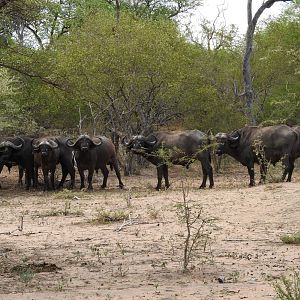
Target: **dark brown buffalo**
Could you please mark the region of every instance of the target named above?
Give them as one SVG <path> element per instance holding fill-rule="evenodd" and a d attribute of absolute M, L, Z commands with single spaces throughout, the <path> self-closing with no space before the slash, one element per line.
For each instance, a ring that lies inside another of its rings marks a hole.
<path fill-rule="evenodd" d="M 26 189 L 29 189 L 33 180 L 33 170 L 34 170 L 32 142 L 33 138 L 24 136 L 17 137 L 9 137 L 4 139 L 0 144 L 0 169 L 6 164 L 14 164 L 19 166 L 23 170 L 25 170 L 25 177 Z M 22 170 L 21 172 L 20 176 L 22 174 Z"/>
<path fill-rule="evenodd" d="M 161 190 L 162 176 L 165 180 L 165 187 L 168 188 L 170 186 L 168 176 L 168 164 L 180 165 L 188 167 L 193 161 L 198 160 L 201 162 L 203 174 L 203 180 L 199 188 L 205 188 L 208 175 L 210 183 L 209 187 L 212 188 L 214 185 L 212 168 L 210 162 L 209 142 L 206 134 L 198 130 L 189 130 L 191 131 L 173 132 L 155 132 L 147 136 L 137 135 L 139 136 L 134 136 L 127 142 L 123 138 L 123 143 L 127 148 L 129 150 L 136 154 L 141 155 L 157 167 L 157 176 L 158 182 L 155 190 Z"/>
<path fill-rule="evenodd" d="M 296 159 L 300 157 L 300 126 L 296 126 L 291 128 L 297 133 L 299 137 L 299 141 L 296 152 L 295 157 Z"/>
<path fill-rule="evenodd" d="M 71 178 L 71 188 L 73 188 L 75 183 L 75 170 L 73 164 L 73 156 L 72 151 L 66 144 L 67 140 L 62 137 L 45 137 L 32 140 L 32 145 L 34 152 L 34 167 L 35 187 L 37 186 L 38 178 L 38 168 L 41 167 L 43 172 L 44 180 L 44 190 L 55 189 L 54 180 L 56 165 L 60 162 L 62 169 L 62 178 L 58 186 L 58 187 L 62 187 L 68 174 L 70 174 Z M 51 173 L 50 184 L 49 181 L 49 172 Z"/>
<path fill-rule="evenodd" d="M 254 173 L 254 163 L 260 164 L 261 182 L 265 182 L 268 164 L 271 163 L 275 165 L 278 161 L 282 160 L 284 171 L 282 178 L 283 181 L 288 174 L 287 181 L 291 181 L 291 177 L 294 169 L 295 153 L 299 138 L 297 133 L 287 125 L 277 125 L 275 126 L 264 127 L 248 126 L 240 129 L 229 134 L 225 133 L 219 133 L 216 135 L 216 139 L 219 144 L 216 152 L 218 155 L 227 154 L 231 156 L 248 168 L 248 172 L 250 177 L 250 186 L 255 186 Z"/>
<path fill-rule="evenodd" d="M 121 180 L 121 177 L 119 169 L 115 147 L 111 141 L 107 138 L 103 136 L 91 137 L 87 135 L 80 135 L 74 143 L 69 140 L 67 143 L 68 146 L 74 149 L 75 153 L 75 158 L 81 181 L 80 189 L 85 188 L 84 179 L 84 171 L 88 169 L 88 188 L 89 190 L 93 189 L 92 182 L 94 171 L 98 171 L 99 168 L 103 175 L 103 182 L 101 186 L 103 188 L 107 187 L 107 182 L 109 171 L 107 168 L 107 164 L 114 168 L 119 181 L 119 187 L 123 188 L 124 186 Z"/>

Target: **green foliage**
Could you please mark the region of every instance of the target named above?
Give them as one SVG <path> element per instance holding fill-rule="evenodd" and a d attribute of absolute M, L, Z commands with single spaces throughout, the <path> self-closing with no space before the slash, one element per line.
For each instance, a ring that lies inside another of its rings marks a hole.
<path fill-rule="evenodd" d="M 15 82 L 7 85 L 17 89 L 8 96 L 0 96 L 3 107 L 0 118 L 1 128 L 11 132 L 35 131 L 36 127 L 49 128 L 77 128 L 80 110 L 85 132 L 94 127 L 96 133 L 103 133 L 111 128 L 128 134 L 143 133 L 171 124 L 176 128 L 195 128 L 205 131 L 210 128 L 214 131 L 229 131 L 246 125 L 243 100 L 238 94 L 242 92 L 241 70 L 242 52 L 242 40 L 233 27 L 218 28 L 206 21 L 201 24 L 202 34 L 197 44 L 190 43 L 179 31 L 177 24 L 169 19 L 199 4 L 199 0 L 171 1 L 140 1 L 136 3 L 122 2 L 120 23 L 116 23 L 114 2 L 103 0 L 67 0 L 62 2 L 41 0 L 12 1 L 0 10 L 0 66 L 8 66 Z M 254 87 L 259 99 L 255 106 L 258 122 L 300 122 L 299 91 L 300 62 L 299 5 L 295 4 L 278 19 L 272 20 L 256 34 L 252 67 L 254 74 Z"/>
<path fill-rule="evenodd" d="M 164 123 L 175 115 L 177 103 L 183 100 L 181 95 L 184 88 L 181 81 L 189 75 L 192 62 L 189 50 L 191 47 L 178 33 L 173 22 L 161 20 L 156 21 L 144 20 L 138 20 L 124 14 L 118 26 L 116 26 L 113 14 L 101 13 L 88 20 L 85 25 L 68 37 L 59 41 L 58 46 L 58 55 L 57 59 L 58 65 L 57 76 L 66 78 L 68 87 L 72 90 L 73 99 L 80 99 L 82 107 L 90 103 L 98 114 L 101 122 L 113 122 L 122 130 L 130 127 L 137 132 L 155 124 Z"/>
<path fill-rule="evenodd" d="M 274 286 L 277 296 L 280 300 L 300 300 L 300 279 L 299 275 L 296 271 L 290 278 L 283 276 L 281 277 L 280 281 L 275 283 Z"/>
<path fill-rule="evenodd" d="M 0 112 L 0 133 L 8 135 L 8 134 L 21 133 L 29 133 L 35 131 L 36 127 L 36 124 L 31 117 L 30 114 L 25 114 L 24 110 L 14 101 L 12 97 L 18 93 L 18 83 L 15 78 L 11 77 L 8 72 L 4 69 L 0 69 L 0 103 L 2 108 Z"/>
<path fill-rule="evenodd" d="M 286 244 L 300 244 L 300 232 L 294 234 L 288 235 L 287 234 L 280 237 L 281 241 Z"/>
<path fill-rule="evenodd" d="M 253 63 L 253 69 L 255 73 L 255 88 L 258 93 L 260 100 L 256 108 L 260 120 L 275 120 L 283 122 L 289 122 L 300 123 L 300 74 L 299 70 L 300 60 L 300 19 L 299 14 L 295 14 L 295 10 L 289 10 L 278 19 L 270 21 L 264 29 L 260 30 L 256 36 L 256 46 Z"/>
<path fill-rule="evenodd" d="M 122 210 L 111 211 L 107 211 L 102 208 L 101 208 L 99 209 L 98 209 L 96 217 L 91 221 L 91 223 L 96 224 L 104 224 L 121 221 L 128 219 L 129 215 L 130 214 Z"/>

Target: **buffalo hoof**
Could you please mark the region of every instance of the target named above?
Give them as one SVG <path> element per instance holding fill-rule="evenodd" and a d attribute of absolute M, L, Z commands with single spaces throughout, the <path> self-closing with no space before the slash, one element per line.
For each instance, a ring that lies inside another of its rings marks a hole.
<path fill-rule="evenodd" d="M 105 189 L 106 187 L 106 185 L 101 185 L 101 189 Z"/>
<path fill-rule="evenodd" d="M 205 189 L 206 186 L 204 185 L 200 185 L 199 189 Z"/>
<path fill-rule="evenodd" d="M 212 189 L 214 186 L 215 185 L 209 185 L 209 189 Z"/>
<path fill-rule="evenodd" d="M 161 189 L 161 187 L 156 187 L 155 189 L 156 191 L 160 191 Z"/>
<path fill-rule="evenodd" d="M 119 184 L 119 188 L 122 189 L 124 189 L 124 184 Z"/>
<path fill-rule="evenodd" d="M 80 190 L 84 189 L 86 187 L 84 186 L 80 186 Z"/>
<path fill-rule="evenodd" d="M 251 183 L 250 182 L 249 187 L 254 187 L 255 185 L 255 183 Z"/>

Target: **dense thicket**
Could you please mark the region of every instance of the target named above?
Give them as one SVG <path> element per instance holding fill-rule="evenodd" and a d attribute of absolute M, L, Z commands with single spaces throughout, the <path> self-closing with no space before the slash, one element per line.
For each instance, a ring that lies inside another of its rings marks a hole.
<path fill-rule="evenodd" d="M 203 32 L 202 39 L 196 43 L 184 37 L 171 17 L 200 3 L 194 1 L 162 2 L 142 1 L 136 6 L 124 2 L 121 8 L 121 18 L 116 18 L 116 2 L 87 0 L 83 1 L 71 1 L 22 0 L 10 2 L 0 9 L 0 86 L 0 100 L 2 107 L 0 114 L 0 130 L 13 133 L 30 132 L 44 128 L 67 130 L 79 128 L 83 131 L 106 133 L 110 130 L 127 134 L 145 133 L 160 127 L 209 129 L 227 131 L 240 127 L 247 123 L 244 102 L 240 95 L 242 88 L 241 68 L 244 40 L 229 28 L 214 28 L 212 33 L 208 24 L 201 24 Z M 278 19 L 270 20 L 255 35 L 254 56 L 252 60 L 253 82 L 256 95 L 255 113 L 259 122 L 287 122 L 300 123 L 300 68 L 300 27 L 299 6 L 294 5 Z"/>

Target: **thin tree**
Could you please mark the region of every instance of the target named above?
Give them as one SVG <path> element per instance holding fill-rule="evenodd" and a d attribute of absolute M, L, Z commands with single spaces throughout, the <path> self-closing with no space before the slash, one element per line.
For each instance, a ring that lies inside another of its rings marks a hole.
<path fill-rule="evenodd" d="M 254 125 L 256 124 L 256 120 L 253 109 L 254 102 L 256 97 L 254 92 L 252 83 L 251 74 L 250 61 L 253 48 L 253 39 L 256 26 L 259 18 L 266 8 L 270 8 L 276 2 L 292 2 L 292 0 L 270 0 L 264 1 L 262 5 L 258 9 L 254 15 L 252 15 L 252 0 L 248 0 L 247 5 L 247 12 L 248 26 L 246 36 L 246 45 L 243 62 L 243 69 L 244 91 L 243 95 L 246 99 L 246 104 L 247 116 L 250 124 Z"/>

